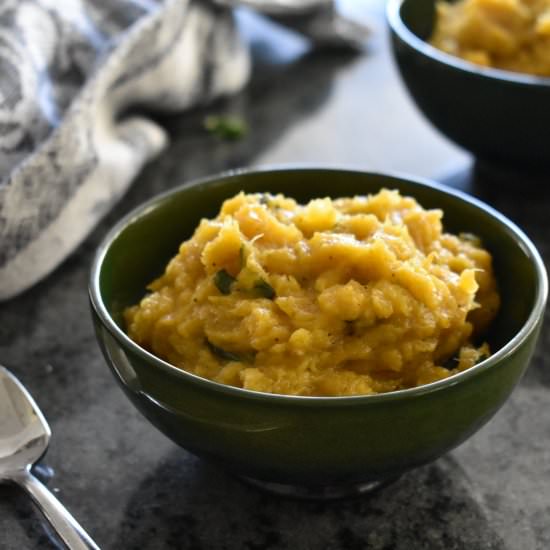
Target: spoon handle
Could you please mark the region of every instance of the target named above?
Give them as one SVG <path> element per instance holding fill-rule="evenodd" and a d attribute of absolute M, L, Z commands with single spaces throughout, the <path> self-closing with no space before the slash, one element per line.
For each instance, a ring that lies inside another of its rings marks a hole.
<path fill-rule="evenodd" d="M 99 548 L 74 518 L 55 496 L 29 471 L 24 471 L 13 480 L 18 483 L 26 490 L 62 540 L 70 550 L 100 550 Z"/>

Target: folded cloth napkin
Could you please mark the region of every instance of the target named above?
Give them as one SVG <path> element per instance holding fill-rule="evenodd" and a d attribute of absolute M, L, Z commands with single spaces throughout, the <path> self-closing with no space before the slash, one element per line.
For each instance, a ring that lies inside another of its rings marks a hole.
<path fill-rule="evenodd" d="M 83 239 L 126 190 L 143 165 L 166 145 L 167 137 L 162 128 L 139 112 L 143 108 L 177 112 L 220 96 L 237 92 L 246 84 L 250 71 L 249 53 L 238 32 L 230 8 L 242 4 L 261 11 L 309 35 L 315 41 L 354 45 L 362 40 L 364 28 L 337 16 L 330 0 L 2 0 L 0 12 L 0 300 L 8 299 L 27 289 L 54 269 Z"/>

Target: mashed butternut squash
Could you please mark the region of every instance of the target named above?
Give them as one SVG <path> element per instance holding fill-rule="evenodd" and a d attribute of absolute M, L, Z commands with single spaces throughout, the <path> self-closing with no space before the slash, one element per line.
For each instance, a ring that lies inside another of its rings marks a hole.
<path fill-rule="evenodd" d="M 438 1 L 436 24 L 431 43 L 439 49 L 477 64 L 518 72 L 529 73 L 541 76 L 550 76 L 550 0 L 460 0 L 456 2 Z"/>
<path fill-rule="evenodd" d="M 443 232 L 441 210 L 424 210 L 413 198 L 403 197 L 397 191 L 383 190 L 375 195 L 336 199 L 316 199 L 303 206 L 281 195 L 241 193 L 225 202 L 215 220 L 203 219 L 192 237 L 182 244 L 177 255 L 170 261 L 164 274 L 149 285 L 150 294 L 125 312 L 129 336 L 139 344 L 175 366 L 217 382 L 264 392 L 312 396 L 335 396 L 377 393 L 412 387 L 441 379 L 470 367 L 490 353 L 487 344 L 475 348 L 472 338 L 485 330 L 498 309 L 499 299 L 491 265 L 491 256 L 471 234 L 454 235 Z"/>

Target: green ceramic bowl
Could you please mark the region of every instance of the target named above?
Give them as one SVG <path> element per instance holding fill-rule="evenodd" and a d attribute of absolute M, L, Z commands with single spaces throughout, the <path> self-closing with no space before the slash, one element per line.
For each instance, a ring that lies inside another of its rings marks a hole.
<path fill-rule="evenodd" d="M 90 297 L 98 339 L 108 364 L 128 397 L 152 424 L 185 449 L 218 463 L 230 471 L 281 491 L 323 496 L 338 496 L 353 488 L 366 488 L 434 459 L 461 443 L 487 422 L 502 405 L 528 365 L 542 320 L 547 293 L 547 277 L 539 254 L 521 230 L 491 208 L 467 196 L 435 185 L 388 175 L 336 169 L 288 168 L 233 172 L 178 187 L 142 205 L 124 219 L 107 235 L 95 258 L 91 274 Z M 282 193 L 302 201 L 321 196 L 349 196 L 376 192 L 384 186 L 415 197 L 423 206 L 444 209 L 446 229 L 456 232 L 466 231 L 478 234 L 493 254 L 503 302 L 501 311 L 488 338 L 495 353 L 489 359 L 454 377 L 418 388 L 371 396 L 337 397 L 302 397 L 265 394 L 222 385 L 177 369 L 138 346 L 125 335 L 122 310 L 143 297 L 147 283 L 160 274 L 183 240 L 190 237 L 199 220 L 216 214 L 223 200 L 240 191 Z"/>
<path fill-rule="evenodd" d="M 498 167 L 501 173 L 506 167 L 516 172 L 547 173 L 550 165 L 550 78 L 545 78 L 482 67 L 445 53 L 427 43 L 434 25 L 436 0 L 388 0 L 387 15 L 390 27 L 394 55 L 403 80 L 416 104 L 433 125 L 449 138 L 472 153 L 484 164 Z"/>

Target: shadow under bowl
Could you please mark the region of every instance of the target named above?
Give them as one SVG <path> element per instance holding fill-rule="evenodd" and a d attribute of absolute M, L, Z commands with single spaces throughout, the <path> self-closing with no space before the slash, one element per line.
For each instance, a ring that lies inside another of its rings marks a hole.
<path fill-rule="evenodd" d="M 527 176 L 540 183 L 547 183 L 550 164 L 550 78 L 506 71 L 479 66 L 443 52 L 427 43 L 434 29 L 436 0 L 388 0 L 387 12 L 394 56 L 402 78 L 417 106 L 435 127 L 451 140 L 474 154 L 481 164 L 488 167 L 495 166 L 500 173 L 510 171 L 519 179 L 518 184 L 524 183 Z"/>
<path fill-rule="evenodd" d="M 121 221 L 107 236 L 98 251 L 91 271 L 90 296 L 97 337 L 107 362 L 128 397 L 150 422 L 182 447 L 256 483 L 268 483 L 269 488 L 289 493 L 285 488 L 304 487 L 317 495 L 340 495 L 362 484 L 389 480 L 452 449 L 478 430 L 502 406 L 529 363 L 542 320 L 547 291 L 547 279 L 541 258 L 527 237 L 513 224 L 491 208 L 467 196 L 435 185 L 394 176 L 348 170 L 313 168 L 283 168 L 229 173 L 178 187 L 147 202 Z M 141 348 L 124 334 L 123 309 L 140 301 L 150 280 L 160 275 L 182 241 L 190 237 L 201 218 L 215 216 L 223 200 L 241 191 L 283 193 L 303 202 L 315 197 L 365 195 L 386 187 L 416 198 L 425 208 L 443 208 L 446 230 L 477 233 L 492 253 L 502 299 L 502 308 L 487 337 L 495 354 L 469 370 L 448 379 L 417 388 L 377 395 L 345 397 L 306 397 L 265 394 L 222 385 L 179 370 Z"/>

